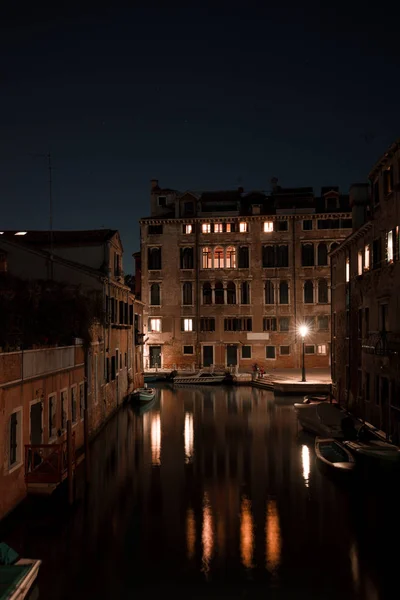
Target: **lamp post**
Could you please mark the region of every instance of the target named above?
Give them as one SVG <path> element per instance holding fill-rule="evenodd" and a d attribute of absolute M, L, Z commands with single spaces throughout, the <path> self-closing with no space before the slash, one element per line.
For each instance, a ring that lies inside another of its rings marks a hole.
<path fill-rule="evenodd" d="M 301 325 L 299 328 L 299 332 L 302 339 L 302 377 L 301 382 L 306 382 L 305 361 L 305 338 L 308 333 L 309 330 L 307 325 Z"/>

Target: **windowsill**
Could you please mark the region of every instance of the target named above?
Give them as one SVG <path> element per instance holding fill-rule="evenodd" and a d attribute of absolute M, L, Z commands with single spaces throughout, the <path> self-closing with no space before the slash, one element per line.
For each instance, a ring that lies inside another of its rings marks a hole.
<path fill-rule="evenodd" d="M 158 272 L 162 270 L 162 268 L 157 268 L 159 269 L 148 269 L 148 272 L 151 273 Z"/>
<path fill-rule="evenodd" d="M 7 474 L 9 475 L 16 471 L 23 466 L 23 461 L 19 461 L 18 463 L 14 464 L 15 465 L 9 467 L 8 472 Z"/>
<path fill-rule="evenodd" d="M 192 307 L 195 305 L 193 304 L 182 304 L 182 307 Z"/>
<path fill-rule="evenodd" d="M 160 308 L 161 306 L 161 304 L 150 304 L 150 306 L 149 304 L 150 308 Z"/>
<path fill-rule="evenodd" d="M 241 357 L 241 360 L 252 360 L 252 357 L 246 358 Z"/>

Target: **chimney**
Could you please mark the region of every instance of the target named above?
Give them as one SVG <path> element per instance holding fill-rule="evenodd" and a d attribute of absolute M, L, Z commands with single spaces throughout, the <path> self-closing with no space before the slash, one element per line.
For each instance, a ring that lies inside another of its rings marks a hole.
<path fill-rule="evenodd" d="M 353 232 L 360 228 L 367 220 L 367 211 L 369 204 L 369 184 L 365 183 L 353 184 L 350 188 L 350 194 L 349 198 L 352 211 L 352 226 Z"/>
<path fill-rule="evenodd" d="M 271 180 L 271 184 L 272 192 L 276 192 L 278 187 L 278 178 L 274 177 Z"/>
<path fill-rule="evenodd" d="M 158 180 L 156 179 L 151 179 L 151 191 L 153 191 L 159 187 L 158 184 Z"/>

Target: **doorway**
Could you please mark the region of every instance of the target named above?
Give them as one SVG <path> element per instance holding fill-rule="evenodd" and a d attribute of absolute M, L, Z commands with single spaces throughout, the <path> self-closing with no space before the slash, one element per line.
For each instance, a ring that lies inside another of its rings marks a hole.
<path fill-rule="evenodd" d="M 237 345 L 236 345 L 231 344 L 227 346 L 227 365 L 228 367 L 233 366 L 237 366 L 238 362 L 237 361 Z"/>
<path fill-rule="evenodd" d="M 203 346 L 203 366 L 205 367 L 209 367 L 214 364 L 214 348 L 211 344 L 207 346 Z"/>
<path fill-rule="evenodd" d="M 32 445 L 38 445 L 42 444 L 42 402 L 41 401 L 31 404 L 30 413 L 30 441 Z"/>
<path fill-rule="evenodd" d="M 150 368 L 161 368 L 161 363 L 162 355 L 161 346 L 159 345 L 157 346 L 150 346 L 149 348 L 149 352 Z"/>

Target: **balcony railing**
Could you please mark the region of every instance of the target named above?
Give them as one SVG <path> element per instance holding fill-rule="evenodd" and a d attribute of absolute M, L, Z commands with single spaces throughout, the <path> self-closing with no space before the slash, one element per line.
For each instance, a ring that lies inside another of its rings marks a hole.
<path fill-rule="evenodd" d="M 25 445 L 25 480 L 27 484 L 35 484 L 39 483 L 50 484 L 57 484 L 62 482 L 67 476 L 68 461 L 67 450 L 67 440 L 60 443 L 35 445 Z M 72 433 L 72 460 L 73 468 L 75 468 L 75 432 Z"/>
<path fill-rule="evenodd" d="M 382 356 L 388 356 L 400 354 L 400 333 L 397 333 L 385 331 L 381 331 L 377 332 L 371 332 L 369 336 L 362 341 L 362 348 L 364 352 Z"/>

